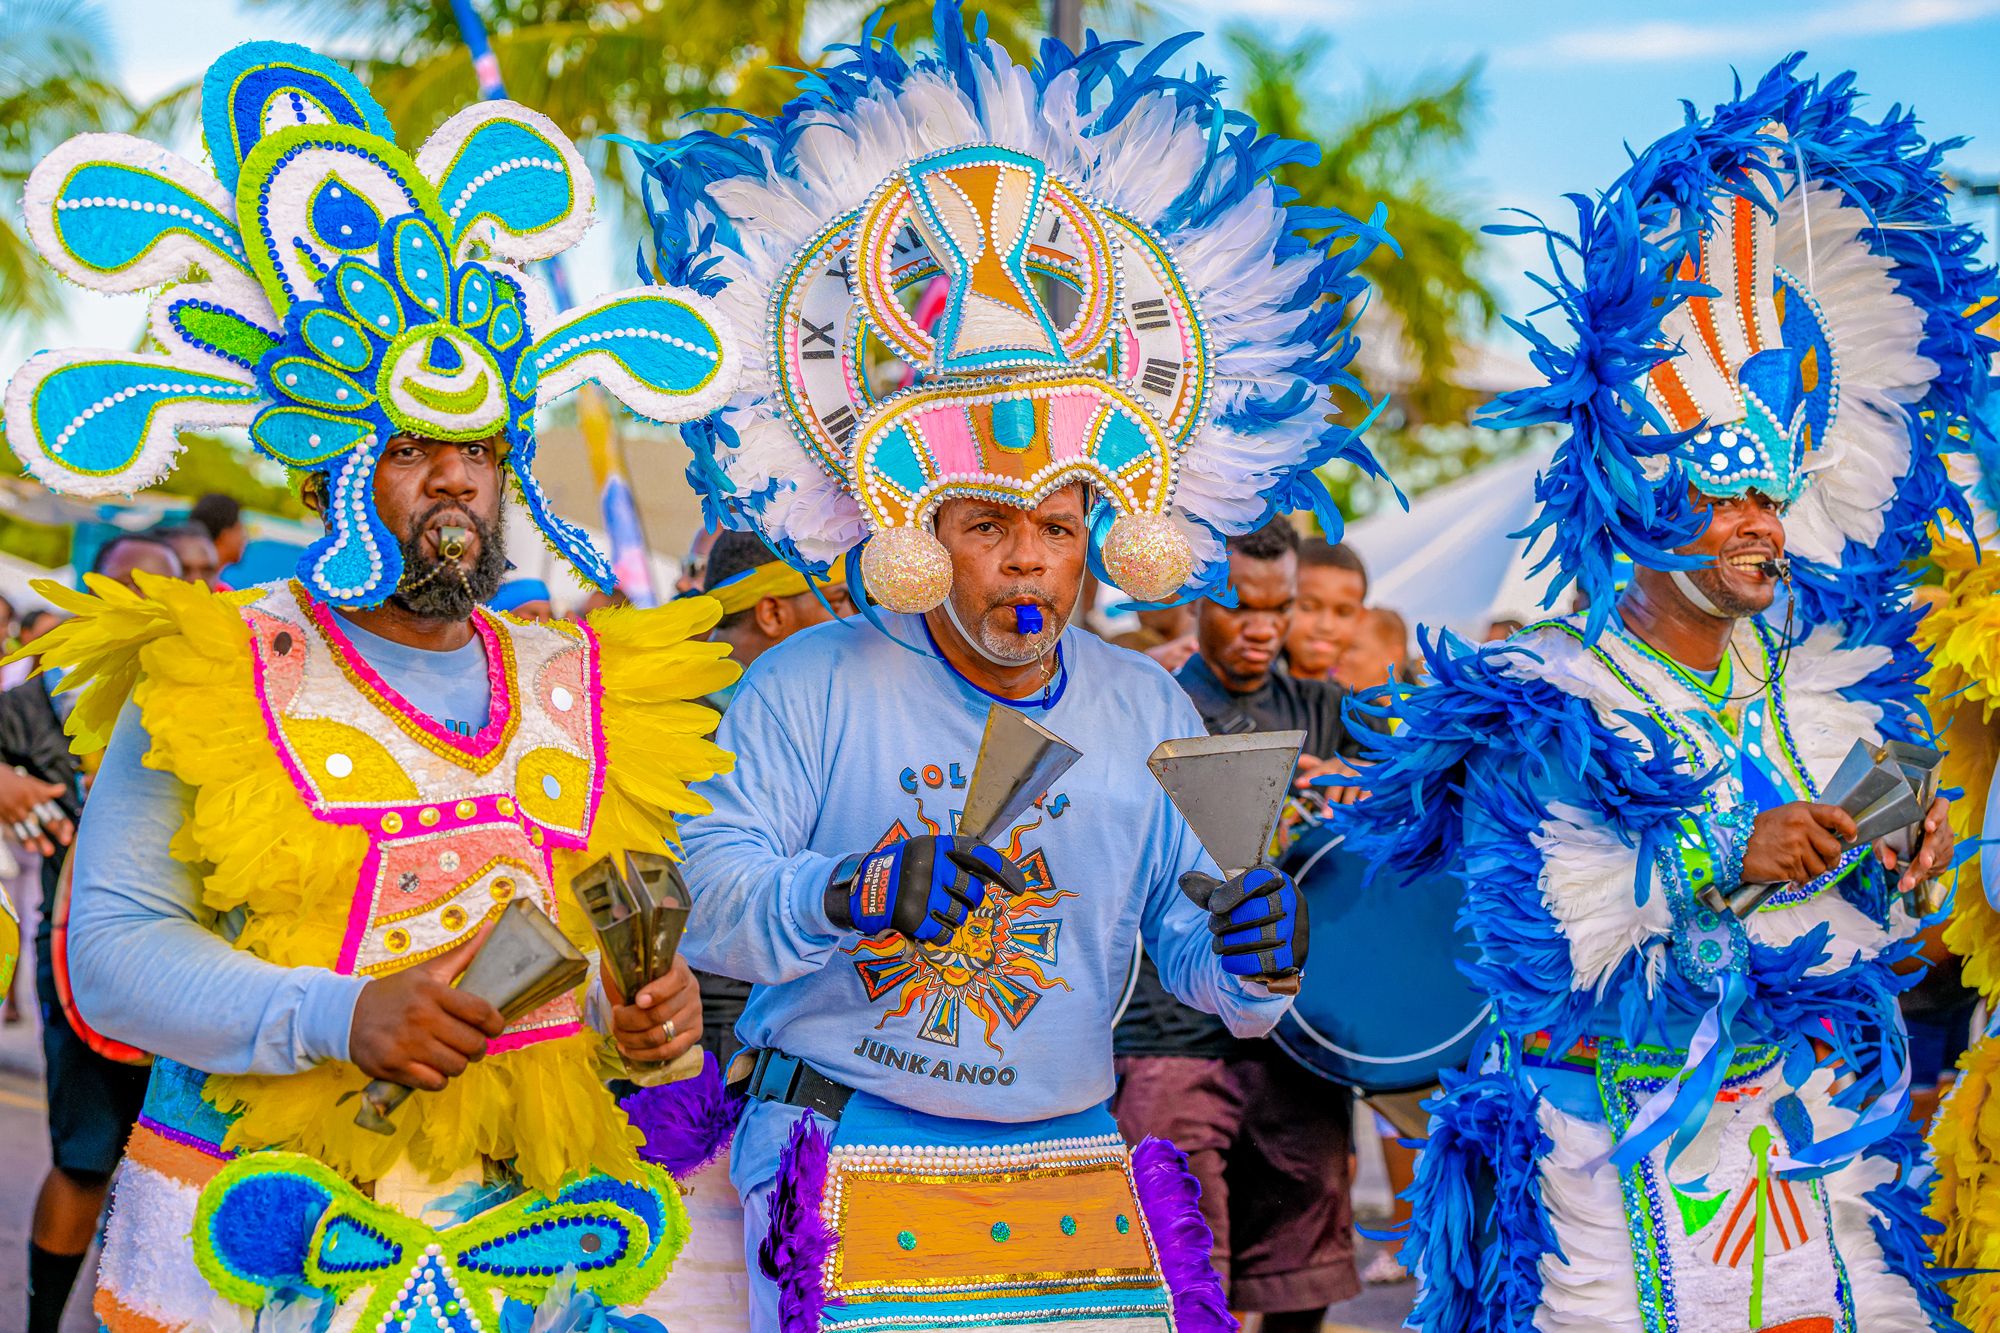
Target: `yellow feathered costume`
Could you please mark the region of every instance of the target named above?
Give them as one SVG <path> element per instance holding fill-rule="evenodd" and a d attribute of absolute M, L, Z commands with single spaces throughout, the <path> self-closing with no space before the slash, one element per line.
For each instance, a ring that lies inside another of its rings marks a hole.
<path fill-rule="evenodd" d="M 1953 805 L 1954 830 L 1961 840 L 1979 838 L 1996 759 L 2000 757 L 2000 560 L 1988 545 L 1984 560 L 1962 539 L 1944 538 L 1937 542 L 1931 558 L 1942 573 L 1944 598 L 1924 619 L 1915 639 L 1933 661 L 1927 685 L 1933 718 L 1949 749 L 1941 781 L 1965 792 Z M 1929 1212 L 1945 1228 L 1934 1244 L 1941 1267 L 2000 1269 L 2000 1037 L 1976 1042 L 1959 1061 L 1956 1086 L 1939 1110 L 1930 1141 L 1938 1169 Z M 1990 1012 L 2000 1011 L 2000 916 L 1986 898 L 1976 858 L 1962 869 L 1944 941 L 1963 961 L 1963 981 L 1982 996 Z M 1973 1330 L 2000 1330 L 2000 1277 L 1974 1276 L 1950 1282 L 1958 1319 Z"/>
<path fill-rule="evenodd" d="M 80 691 L 68 725 L 78 750 L 104 746 L 127 696 L 135 700 L 153 740 L 145 765 L 170 772 L 194 790 L 192 807 L 170 850 L 201 870 L 200 907 L 217 918 L 241 907 L 246 923 L 234 944 L 279 965 L 333 965 L 357 889 L 357 871 L 369 849 L 368 833 L 313 817 L 284 766 L 258 705 L 253 636 L 243 613 L 265 590 L 218 594 L 198 585 L 139 576 L 144 595 L 90 576 L 91 596 L 43 583 L 39 590 L 73 618 L 37 642 L 40 660 Z M 413 1097 L 397 1114 L 392 1137 L 364 1131 L 335 1103 L 367 1080 L 351 1063 L 328 1063 L 294 1075 L 212 1077 L 204 1093 L 220 1110 L 238 1115 L 225 1146 L 231 1149 L 282 1148 L 310 1155 L 352 1181 L 376 1181 L 403 1155 L 423 1174 L 439 1180 L 485 1161 L 510 1162 L 529 1188 L 551 1194 L 567 1179 L 592 1170 L 630 1180 L 639 1176 L 638 1138 L 601 1082 L 599 1036 L 586 1030 L 475 1062 L 443 1092 Z M 724 646 L 697 640 L 720 615 L 717 602 L 696 597 L 651 610 L 608 608 L 588 620 L 599 647 L 605 755 L 602 792 L 586 849 L 555 854 L 555 886 L 562 928 L 582 947 L 590 944 L 585 920 L 569 889 L 573 874 L 599 857 L 635 850 L 657 851 L 675 838 L 675 818 L 708 809 L 690 786 L 728 768 L 730 757 L 706 738 L 718 717 L 695 700 L 726 686 L 740 673 Z M 513 634 L 566 632 L 507 623 Z"/>

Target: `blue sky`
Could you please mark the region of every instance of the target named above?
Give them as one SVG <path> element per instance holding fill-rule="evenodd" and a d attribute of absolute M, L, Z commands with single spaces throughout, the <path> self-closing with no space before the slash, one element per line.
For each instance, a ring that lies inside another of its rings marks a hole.
<path fill-rule="evenodd" d="M 1560 218 L 1564 191 L 1601 189 L 1623 166 L 1625 142 L 1643 143 L 1678 122 L 1682 97 L 1704 108 L 1730 95 L 1731 66 L 1751 80 L 1791 49 L 1808 50 L 1808 67 L 1828 73 L 1855 67 L 1876 112 L 1896 102 L 1914 105 L 1932 133 L 1973 139 L 1950 159 L 1953 169 L 1972 177 L 2000 178 L 2000 96 L 1995 96 L 1995 58 L 2000 55 L 2000 0 L 1685 0 L 1674 7 L 1608 0 L 1242 0 L 1208 4 L 1155 2 L 1161 32 L 1244 20 L 1279 40 L 1317 29 L 1333 39 L 1322 72 L 1332 111 L 1372 79 L 1396 87 L 1482 61 L 1486 111 L 1457 187 L 1491 221 L 1510 205 Z M 136 94 L 150 96 L 198 76 L 211 58 L 238 41 L 261 37 L 310 37 L 297 24 L 239 0 L 107 0 L 122 76 Z M 48 330 L 39 342 L 71 341 L 67 334 L 124 342 L 139 317 L 120 304 L 78 294 L 69 330 Z M 589 291 L 624 279 L 629 243 L 601 226 L 579 254 L 579 289 Z M 1530 243 L 1496 243 L 1489 273 L 1517 313 L 1534 295 L 1517 273 L 1536 258 Z M 1200 57 L 1227 70 L 1225 47 L 1211 37 L 1199 49 Z M 1993 200 L 1973 219 L 1995 231 Z"/>

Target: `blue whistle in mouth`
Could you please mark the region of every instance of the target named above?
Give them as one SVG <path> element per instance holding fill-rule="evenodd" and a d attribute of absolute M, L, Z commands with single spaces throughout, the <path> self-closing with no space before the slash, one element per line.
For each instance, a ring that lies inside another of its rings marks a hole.
<path fill-rule="evenodd" d="M 1016 632 L 1023 635 L 1039 634 L 1044 628 L 1043 614 L 1039 606 L 1030 604 L 1015 606 L 1016 620 Z"/>

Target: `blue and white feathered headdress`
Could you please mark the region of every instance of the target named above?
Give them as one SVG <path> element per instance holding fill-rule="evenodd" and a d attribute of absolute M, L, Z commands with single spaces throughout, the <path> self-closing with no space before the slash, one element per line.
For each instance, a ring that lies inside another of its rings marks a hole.
<path fill-rule="evenodd" d="M 691 478 L 726 525 L 753 528 L 797 566 L 816 571 L 857 548 L 868 592 L 896 610 L 936 607 L 950 588 L 949 560 L 928 528 L 936 507 L 951 496 L 985 495 L 1026 506 L 1081 478 L 1104 499 L 1093 523 L 1094 566 L 1107 581 L 1146 601 L 1196 594 L 1227 579 L 1221 541 L 1283 512 L 1312 507 L 1335 534 L 1340 521 L 1313 469 L 1338 457 L 1375 468 L 1353 425 L 1332 424 L 1334 388 L 1358 417 L 1371 403 L 1347 368 L 1358 345 L 1351 329 L 1365 285 L 1355 268 L 1383 237 L 1380 213 L 1366 226 L 1338 212 L 1294 207 L 1271 173 L 1302 154 L 1222 106 L 1214 78 L 1161 72 L 1187 37 L 1139 55 L 1136 43 L 1043 44 L 1037 66 L 1020 67 L 979 29 L 969 41 L 956 0 L 938 5 L 936 52 L 908 60 L 877 32 L 807 78 L 784 113 L 727 136 L 702 132 L 640 153 L 648 168 L 659 277 L 711 295 L 741 339 L 742 393 L 707 421 L 683 430 L 697 455 Z M 1052 284 L 1074 293 L 1074 313 L 1058 314 L 1045 297 Z"/>
<path fill-rule="evenodd" d="M 1962 505 L 1940 455 L 1982 391 L 1989 342 L 1965 315 L 1981 287 L 1976 234 L 1948 217 L 1941 161 L 1956 142 L 1927 143 L 1900 107 L 1875 122 L 1859 116 L 1852 73 L 1822 82 L 1799 77 L 1794 54 L 1745 94 L 1653 143 L 1600 198 L 1571 197 L 1580 223 L 1574 238 L 1540 227 L 1511 229 L 1544 235 L 1555 272 L 1540 281 L 1569 326 L 1565 337 L 1517 323 L 1546 382 L 1502 396 L 1490 421 L 1496 425 L 1557 424 L 1570 432 L 1536 487 L 1541 509 L 1529 533 L 1550 538 L 1541 563 L 1558 569 L 1548 604 L 1573 580 L 1590 596 L 1593 632 L 1614 603 L 1614 559 L 1671 569 L 1687 563 L 1672 552 L 1699 536 L 1705 516 L 1688 501 L 1689 486 L 1718 497 L 1756 489 L 1790 505 L 1785 522 L 1803 619 L 1840 626 L 1848 641 L 1905 646 L 1910 628 L 1909 562 L 1927 549 L 1926 525 Z"/>
<path fill-rule="evenodd" d="M 97 291 L 130 292 L 166 285 L 150 306 L 151 352 L 55 351 L 37 354 L 9 382 L 4 403 L 8 442 L 34 475 L 53 490 L 90 497 L 132 492 L 170 472 L 184 430 L 244 425 L 259 450 L 288 467 L 325 474 L 327 534 L 303 555 L 298 576 L 320 597 L 346 607 L 381 603 L 402 577 L 400 545 L 373 510 L 372 477 L 383 447 L 399 432 L 445 441 L 506 436 L 508 462 L 533 521 L 585 578 L 608 591 L 613 571 L 581 530 L 554 514 L 533 473 L 535 409 L 593 378 L 644 417 L 674 421 L 712 411 L 735 387 L 734 345 L 704 297 L 665 287 L 632 288 L 556 318 L 538 310 L 520 267 L 571 248 L 593 221 L 593 181 L 571 142 L 547 119 L 512 102 L 484 101 L 454 116 L 412 156 L 397 147 L 383 108 L 338 64 L 296 45 L 252 42 L 222 57 L 204 77 L 202 110 L 209 171 L 136 137 L 92 133 L 68 141 L 36 166 L 26 189 L 26 221 L 37 248 L 63 275 Z"/>

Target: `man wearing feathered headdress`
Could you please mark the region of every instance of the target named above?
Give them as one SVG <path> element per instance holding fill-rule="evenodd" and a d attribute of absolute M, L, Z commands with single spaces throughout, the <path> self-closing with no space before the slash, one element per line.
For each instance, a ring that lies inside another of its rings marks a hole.
<path fill-rule="evenodd" d="M 1938 452 L 1976 384 L 1979 340 L 1960 312 L 1976 282 L 1966 233 L 1945 215 L 1938 156 L 1899 110 L 1880 123 L 1859 117 L 1851 78 L 1802 79 L 1794 56 L 1743 96 L 1651 145 L 1600 199 L 1578 199 L 1579 235 L 1548 234 L 1566 340 L 1528 329 L 1546 383 L 1505 396 L 1497 420 L 1569 430 L 1538 488 L 1549 561 L 1589 596 L 1588 614 L 1546 621 L 1478 651 L 1448 639 L 1428 649 L 1431 680 L 1389 708 L 1401 725 L 1377 739 L 1356 835 L 1377 855 L 1462 874 L 1478 957 L 1470 974 L 1491 996 L 1498 1024 L 1490 1048 L 1435 1098 L 1405 1259 L 1422 1283 L 1413 1326 L 1431 1330 L 1719 1330 L 1894 1333 L 1959 1327 L 1925 1262 L 1898 979 L 1953 849 L 1943 801 L 1919 798 L 1926 761 L 1908 568 L 1934 515 L 1957 504 Z M 1854 771 L 1891 802 L 1898 845 L 1872 839 Z M 1622 597 L 1612 583 L 1619 554 L 1636 566 Z"/>
<path fill-rule="evenodd" d="M 38 248 L 65 276 L 102 291 L 168 286 L 151 302 L 152 351 L 45 351 L 14 375 L 4 400 L 9 443 L 44 484 L 71 495 L 113 495 L 151 484 L 171 470 L 180 430 L 240 425 L 264 454 L 296 470 L 326 529 L 289 580 L 231 594 L 140 576 L 136 591 L 96 578 L 85 596 L 42 585 L 74 617 L 36 645 L 78 695 L 69 726 L 78 746 L 109 744 L 77 848 L 68 958 L 78 1012 L 103 1034 L 155 1054 L 146 1101 L 117 1178 L 94 1310 L 113 1333 L 292 1327 L 479 1329 L 548 1324 L 659 1328 L 615 1314 L 656 1288 L 687 1235 L 674 1182 L 645 1162 L 603 1075 L 675 1058 L 700 1038 L 699 1002 L 685 965 L 629 996 L 579 981 L 590 934 L 570 885 L 595 857 L 664 852 L 677 816 L 702 809 L 686 787 L 728 766 L 697 700 L 734 677 L 719 649 L 687 642 L 715 620 L 712 600 L 544 626 L 481 610 L 507 568 L 500 521 L 510 476 L 530 519 L 586 579 L 608 587 L 609 567 L 580 530 L 553 515 L 533 473 L 535 407 L 591 378 L 645 414 L 668 419 L 706 410 L 728 392 L 735 364 L 708 302 L 683 290 L 633 288 L 560 318 L 537 306 L 520 266 L 566 250 L 592 221 L 592 183 L 572 145 L 546 119 L 511 103 L 487 101 L 453 118 L 413 156 L 398 148 L 382 108 L 339 65 L 298 47 L 258 42 L 228 53 L 207 72 L 201 105 L 210 170 L 126 136 L 83 136 L 55 150 L 30 177 L 26 215 Z M 508 959 L 568 961 L 516 1004 L 450 983 L 501 930 L 538 943 Z"/>
<path fill-rule="evenodd" d="M 737 399 L 686 433 L 718 521 L 755 530 L 797 568 L 817 574 L 840 561 L 861 614 L 800 632 L 760 656 L 733 697 L 720 736 L 742 759 L 737 774 L 703 788 L 716 810 L 687 826 L 691 961 L 758 985 L 737 1028 L 749 1105 L 730 1159 L 745 1208 L 755 1327 L 764 1333 L 895 1323 L 1213 1329 L 1232 1326 L 1208 1261 L 1209 1237 L 1179 1155 L 1157 1141 L 1128 1152 L 1103 1104 L 1112 1090 L 1111 1015 L 1141 939 L 1169 989 L 1247 1035 L 1268 1031 L 1288 1001 L 1268 987 L 1305 963 L 1304 917 L 1290 881 L 1267 869 L 1224 880 L 1144 766 L 1157 742 L 1203 734 L 1199 717 L 1169 675 L 1073 625 L 1087 571 L 1147 603 L 1222 591 L 1225 538 L 1309 505 L 1339 524 L 1312 469 L 1335 456 L 1369 460 L 1329 398 L 1353 350 L 1354 268 L 1380 234 L 1343 216 L 1290 209 L 1269 174 L 1295 147 L 1264 139 L 1220 106 L 1212 82 L 1163 73 L 1179 42 L 1135 57 L 1130 43 L 1045 44 L 1033 69 L 964 31 L 962 14 L 941 4 L 936 53 L 908 61 L 878 35 L 817 71 L 783 116 L 726 137 L 698 133 L 656 150 L 650 176 L 661 274 L 709 293 L 742 334 L 746 381 Z M 1021 710 L 1083 755 L 989 847 L 957 827 L 992 708 Z"/>

